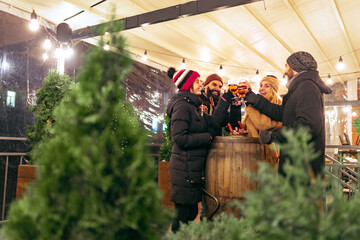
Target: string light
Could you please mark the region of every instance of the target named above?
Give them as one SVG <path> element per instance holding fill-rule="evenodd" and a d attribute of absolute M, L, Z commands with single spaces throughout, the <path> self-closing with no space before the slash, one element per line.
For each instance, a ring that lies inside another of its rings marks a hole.
<path fill-rule="evenodd" d="M 146 49 L 142 57 L 142 61 L 145 62 L 147 61 L 147 51 Z"/>
<path fill-rule="evenodd" d="M 340 55 L 339 62 L 337 64 L 336 68 L 338 68 L 336 69 L 340 71 L 343 70 L 345 67 L 345 65 L 341 56 Z"/>
<path fill-rule="evenodd" d="M 269 70 L 263 69 L 255 69 L 250 67 L 246 67 L 235 65 L 225 65 L 221 64 L 221 66 L 246 70 L 256 70 L 256 72 L 261 71 L 273 73 L 272 75 L 274 75 L 278 74 L 278 71 Z M 204 63 L 214 65 L 220 65 L 220 63 L 212 62 L 205 60 L 191 58 L 187 58 L 187 60 L 191 60 L 191 61 Z M 154 53 L 172 57 L 183 59 L 185 59 L 177 55 L 151 50 L 151 52 L 155 52 Z M 344 75 L 355 74 L 359 74 L 360 72 L 360 71 L 354 71 L 356 72 L 346 73 L 331 73 L 332 76 L 335 76 L 340 77 Z M 257 81 L 261 80 L 260 74 L 259 76 L 255 76 L 252 80 Z M 126 46 L 142 50 L 144 48 L 128 45 L 126 43 Z M 147 61 L 147 54 L 147 50 L 145 50 L 145 54 L 141 57 L 146 60 L 142 61 Z M 287 78 L 284 78 L 281 80 L 282 84 L 286 85 L 287 83 Z M 153 62 L 163 66 L 164 68 L 169 67 L 169 66 L 161 64 L 155 61 L 153 61 Z M 334 59 L 330 59 L 323 62 L 318 63 L 318 65 L 335 59 L 337 58 L 332 58 Z M 346 55 L 353 52 L 358 51 L 360 50 L 360 48 L 350 52 L 342 55 Z M 343 62 L 345 68 L 345 65 L 342 58 L 342 57 L 340 57 L 338 61 Z M 321 76 L 322 78 L 326 78 L 326 74 L 325 76 Z M 133 53 L 129 51 L 129 53 Z M 181 69 L 182 65 L 180 65 Z M 348 78 L 347 81 L 349 80 Z"/>
<path fill-rule="evenodd" d="M 31 31 L 37 31 L 39 28 L 39 23 L 37 17 L 37 13 L 36 15 L 35 10 L 33 10 L 33 12 L 31 14 L 31 18 L 30 22 L 29 27 Z"/>
<path fill-rule="evenodd" d="M 44 42 L 43 47 L 45 50 L 49 50 L 51 48 L 51 44 L 52 45 L 49 37 L 47 37 L 47 38 Z"/>
<path fill-rule="evenodd" d="M 62 44 L 60 47 L 56 48 L 55 53 L 55 57 L 60 58 L 68 58 L 72 57 L 74 52 L 73 51 L 73 50 L 71 46 L 68 46 L 65 50 Z"/>
<path fill-rule="evenodd" d="M 109 41 L 105 44 L 107 45 L 104 45 L 103 49 L 106 51 L 108 51 L 110 48 Z"/>
<path fill-rule="evenodd" d="M 186 69 L 185 59 L 183 58 L 181 65 L 180 64 L 180 69 Z"/>
<path fill-rule="evenodd" d="M 218 73 L 221 77 L 222 76 L 224 75 L 224 70 L 222 65 L 220 65 Z"/>
<path fill-rule="evenodd" d="M 73 49 L 71 45 L 71 43 L 70 43 L 65 50 L 65 56 L 67 59 L 72 57 L 74 53 Z"/>
<path fill-rule="evenodd" d="M 331 76 L 329 73 L 328 76 L 326 83 L 329 85 L 332 84 L 333 80 L 332 82 Z"/>
<path fill-rule="evenodd" d="M 261 80 L 259 72 L 259 70 L 256 70 L 256 73 L 254 79 L 255 82 L 259 82 Z"/>
<path fill-rule="evenodd" d="M 42 57 L 43 61 L 46 61 L 49 57 L 47 53 L 45 53 L 47 52 L 43 53 Z"/>

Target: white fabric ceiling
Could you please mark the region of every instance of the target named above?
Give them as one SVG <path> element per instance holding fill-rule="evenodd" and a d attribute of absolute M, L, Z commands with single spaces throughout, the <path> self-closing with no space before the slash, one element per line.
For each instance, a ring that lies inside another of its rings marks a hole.
<path fill-rule="evenodd" d="M 163 66 L 163 70 L 170 66 L 179 67 L 184 57 L 187 67 L 199 71 L 203 79 L 208 75 L 218 71 L 220 65 L 224 66 L 224 80 L 246 78 L 252 81 L 257 69 L 261 76 L 272 73 L 281 79 L 286 58 L 292 53 L 300 50 L 310 52 L 318 62 L 318 69 L 325 82 L 330 73 L 334 82 L 340 81 L 344 82 L 354 80 L 360 77 L 360 0 L 265 0 L 244 5 L 215 11 L 204 14 L 176 19 L 171 21 L 155 24 L 123 31 L 126 37 L 129 51 L 140 56 L 147 50 L 149 60 Z M 13 13 L 15 8 L 30 12 L 34 9 L 38 15 L 56 24 L 61 23 L 65 19 L 83 10 L 84 12 L 66 21 L 71 26 L 73 30 L 93 25 L 110 20 L 110 16 L 112 5 L 116 5 L 116 18 L 128 17 L 183 3 L 190 2 L 182 0 L 111 0 L 105 1 L 94 7 L 89 7 L 100 1 L 70 0 L 63 1 L 57 0 L 15 0 L 11 1 L 1 1 L 3 10 Z M 336 69 L 336 64 L 341 55 L 346 65 L 345 69 L 341 71 Z M 282 92 L 286 91 L 283 86 Z"/>

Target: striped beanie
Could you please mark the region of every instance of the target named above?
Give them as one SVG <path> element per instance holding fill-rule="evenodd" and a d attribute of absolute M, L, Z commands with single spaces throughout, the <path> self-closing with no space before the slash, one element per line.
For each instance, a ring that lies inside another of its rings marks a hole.
<path fill-rule="evenodd" d="M 196 79 L 200 77 L 200 75 L 198 72 L 191 70 L 187 69 L 183 69 L 177 72 L 176 72 L 175 68 L 170 67 L 167 73 L 170 78 L 172 79 L 175 84 L 179 89 L 180 90 L 189 91 L 189 90 Z"/>

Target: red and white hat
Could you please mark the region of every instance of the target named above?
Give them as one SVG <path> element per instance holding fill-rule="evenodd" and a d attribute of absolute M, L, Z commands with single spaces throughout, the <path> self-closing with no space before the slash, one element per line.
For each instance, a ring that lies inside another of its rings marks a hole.
<path fill-rule="evenodd" d="M 198 72 L 191 70 L 187 69 L 183 69 L 177 72 L 176 72 L 175 68 L 169 68 L 168 72 L 168 76 L 172 79 L 175 84 L 179 89 L 180 90 L 189 91 L 189 90 L 196 79 L 200 77 L 200 75 Z"/>

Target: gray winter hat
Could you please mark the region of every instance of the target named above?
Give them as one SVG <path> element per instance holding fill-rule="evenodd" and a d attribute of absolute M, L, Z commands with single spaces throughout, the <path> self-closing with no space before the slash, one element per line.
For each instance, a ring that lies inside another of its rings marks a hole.
<path fill-rule="evenodd" d="M 310 53 L 302 51 L 300 51 L 292 54 L 288 57 L 286 61 L 290 68 L 297 72 L 313 70 L 316 70 L 317 68 L 317 63 L 313 56 Z"/>

